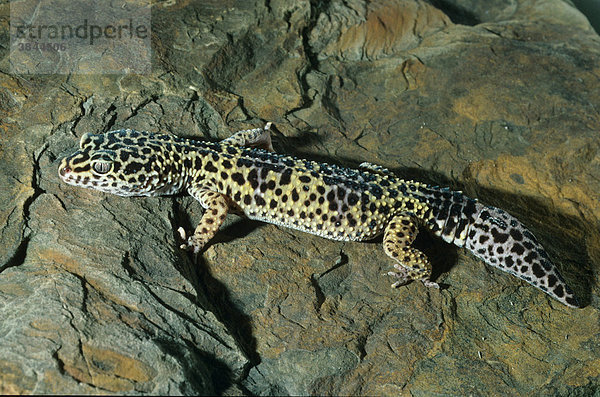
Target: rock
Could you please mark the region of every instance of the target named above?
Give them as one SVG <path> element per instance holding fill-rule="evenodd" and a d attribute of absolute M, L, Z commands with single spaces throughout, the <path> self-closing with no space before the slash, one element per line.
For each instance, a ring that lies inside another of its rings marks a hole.
<path fill-rule="evenodd" d="M 0 132 L 0 216 L 4 221 L 0 236 L 0 393 L 119 393 L 136 394 L 450 395 L 593 394 L 600 386 L 600 311 L 598 267 L 600 260 L 600 114 L 600 39 L 583 16 L 568 3 L 556 0 L 477 1 L 363 0 L 319 2 L 263 1 L 164 3 L 153 5 L 153 72 L 148 75 L 10 75 L 10 54 L 3 50 L 0 65 Z M 404 176 L 465 191 L 485 203 L 507 209 L 535 232 L 587 307 L 570 310 L 517 278 L 487 267 L 465 251 L 422 233 L 415 243 L 431 257 L 441 290 L 431 290 L 416 282 L 394 290 L 386 274 L 391 264 L 379 244 L 337 242 L 232 216 L 198 261 L 178 249 L 178 226 L 191 230 L 203 213 L 192 198 L 123 198 L 64 185 L 57 177 L 58 160 L 76 149 L 81 134 L 119 128 L 166 131 L 182 136 L 219 141 L 238 129 L 261 125 L 266 120 L 276 123 L 275 150 L 354 167 L 365 160 L 385 166 Z M 8 5 L 0 10 L 8 20 Z"/>

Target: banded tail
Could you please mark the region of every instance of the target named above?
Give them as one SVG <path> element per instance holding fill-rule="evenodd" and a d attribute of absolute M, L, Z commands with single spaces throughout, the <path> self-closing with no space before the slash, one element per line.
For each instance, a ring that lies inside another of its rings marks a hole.
<path fill-rule="evenodd" d="M 425 223 L 435 234 L 460 247 L 464 246 L 476 256 L 489 264 L 526 281 L 566 305 L 572 307 L 581 307 L 575 295 L 551 261 L 547 253 L 531 232 L 513 216 L 498 208 L 485 206 L 459 192 L 453 192 L 447 189 L 429 188 L 425 195 L 430 207 L 428 219 Z"/>

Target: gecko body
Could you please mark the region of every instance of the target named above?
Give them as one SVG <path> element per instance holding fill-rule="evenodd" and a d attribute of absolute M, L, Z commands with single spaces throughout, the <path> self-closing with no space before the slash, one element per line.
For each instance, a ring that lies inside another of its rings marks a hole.
<path fill-rule="evenodd" d="M 578 307 L 579 303 L 538 241 L 518 220 L 500 209 L 484 205 L 458 192 L 413 181 L 402 180 L 386 169 L 369 163 L 362 163 L 357 170 L 273 153 L 268 123 L 264 128 L 240 131 L 221 142 L 204 142 L 181 138 L 166 134 L 121 130 L 100 134 L 83 134 L 79 150 L 61 161 L 58 174 L 65 183 L 123 196 L 161 196 L 185 191 L 199 201 L 206 210 L 193 234 L 186 238 L 183 231 L 184 247 L 198 253 L 217 232 L 229 211 L 240 213 L 250 218 L 299 230 L 334 240 L 365 241 L 383 235 L 383 250 L 393 259 L 395 270 L 388 273 L 398 279 L 392 286 L 402 285 L 414 280 L 421 280 L 426 286 L 437 287 L 430 279 L 431 265 L 426 255 L 411 246 L 420 225 L 448 242 L 468 249 L 488 264 L 521 278 L 568 306 Z"/>

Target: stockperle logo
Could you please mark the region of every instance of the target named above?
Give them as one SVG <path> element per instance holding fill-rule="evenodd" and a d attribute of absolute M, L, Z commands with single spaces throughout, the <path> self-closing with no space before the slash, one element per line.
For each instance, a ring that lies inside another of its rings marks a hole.
<path fill-rule="evenodd" d="M 10 36 L 11 40 L 10 53 L 11 73 L 24 74 L 125 73 L 149 73 L 151 69 L 151 10 L 149 0 L 127 0 L 105 1 L 75 0 L 13 0 L 10 4 Z"/>

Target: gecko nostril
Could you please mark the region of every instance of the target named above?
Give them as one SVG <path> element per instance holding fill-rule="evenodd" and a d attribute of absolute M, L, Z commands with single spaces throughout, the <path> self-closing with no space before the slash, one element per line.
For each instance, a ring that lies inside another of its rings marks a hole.
<path fill-rule="evenodd" d="M 61 167 L 60 171 L 59 169 L 59 173 L 61 176 L 65 176 L 71 172 L 71 168 L 68 166 L 63 166 L 65 167 Z"/>

